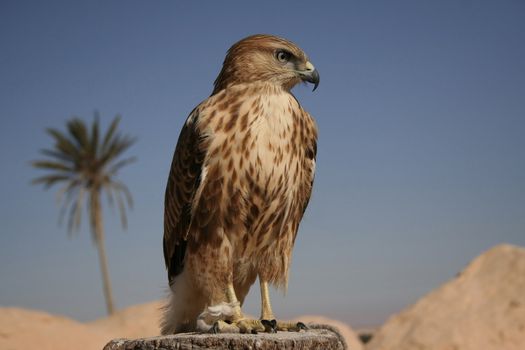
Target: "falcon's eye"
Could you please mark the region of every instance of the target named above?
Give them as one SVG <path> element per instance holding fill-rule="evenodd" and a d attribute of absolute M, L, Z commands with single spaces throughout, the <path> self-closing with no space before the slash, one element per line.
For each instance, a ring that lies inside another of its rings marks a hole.
<path fill-rule="evenodd" d="M 280 62 L 285 63 L 289 61 L 292 55 L 290 52 L 284 50 L 280 50 L 276 52 L 276 57 Z"/>

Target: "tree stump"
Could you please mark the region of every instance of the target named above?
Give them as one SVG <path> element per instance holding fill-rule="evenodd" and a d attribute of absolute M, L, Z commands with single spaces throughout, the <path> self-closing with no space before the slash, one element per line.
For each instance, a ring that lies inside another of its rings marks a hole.
<path fill-rule="evenodd" d="M 231 350 L 284 350 L 288 349 L 301 350 L 343 350 L 347 349 L 346 344 L 342 336 L 334 328 L 323 326 L 323 328 L 310 329 L 306 331 L 296 332 L 288 332 L 249 334 L 209 334 L 187 333 L 130 340 L 126 339 L 115 339 L 109 342 L 104 348 L 104 350 L 212 350 L 226 349 Z"/>

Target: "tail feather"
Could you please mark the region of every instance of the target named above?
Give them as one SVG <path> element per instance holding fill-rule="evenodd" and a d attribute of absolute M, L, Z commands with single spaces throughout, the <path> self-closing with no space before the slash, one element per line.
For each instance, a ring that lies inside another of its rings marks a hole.
<path fill-rule="evenodd" d="M 162 335 L 194 331 L 196 328 L 197 317 L 205 307 L 203 299 L 199 295 L 198 291 L 195 291 L 190 282 L 185 271 L 184 271 L 174 279 L 170 285 L 170 292 L 167 302 L 163 308 L 163 314 L 160 326 Z"/>

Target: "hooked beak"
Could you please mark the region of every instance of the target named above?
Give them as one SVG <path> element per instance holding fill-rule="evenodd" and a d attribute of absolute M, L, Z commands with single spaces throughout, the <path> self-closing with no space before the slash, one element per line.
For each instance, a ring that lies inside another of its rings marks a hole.
<path fill-rule="evenodd" d="M 315 91 L 319 84 L 320 78 L 319 74 L 316 68 L 308 61 L 305 66 L 305 70 L 299 72 L 301 79 L 306 82 L 309 82 L 315 85 L 312 91 Z"/>

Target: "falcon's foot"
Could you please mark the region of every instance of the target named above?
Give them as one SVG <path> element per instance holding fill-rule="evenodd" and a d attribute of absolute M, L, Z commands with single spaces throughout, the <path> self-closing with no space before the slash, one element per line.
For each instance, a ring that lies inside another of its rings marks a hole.
<path fill-rule="evenodd" d="M 287 322 L 271 320 L 240 319 L 236 321 L 231 321 L 217 320 L 209 331 L 209 332 L 214 334 L 221 333 L 237 333 L 256 334 L 261 332 L 270 333 L 275 333 L 279 331 L 299 332 L 303 330 L 307 330 L 308 328 L 303 322 Z"/>
<path fill-rule="evenodd" d="M 203 312 L 199 316 L 197 320 L 197 331 L 213 333 L 250 333 L 255 334 L 259 332 L 272 332 L 273 328 L 274 328 L 271 323 L 264 323 L 259 320 L 251 319 L 244 317 L 238 302 L 234 302 L 232 303 L 221 303 L 217 305 L 209 307 Z"/>
<path fill-rule="evenodd" d="M 305 331 L 309 329 L 303 322 L 282 322 L 278 321 L 277 324 L 277 330 L 282 331 L 295 331 L 293 332 Z"/>
<path fill-rule="evenodd" d="M 269 320 L 264 320 L 264 319 L 260 321 L 267 327 L 271 327 L 271 331 L 269 332 L 285 331 L 298 332 L 302 330 L 306 330 L 309 328 L 302 322 L 292 322 L 276 321 L 275 319 Z"/>
<path fill-rule="evenodd" d="M 261 332 L 275 333 L 275 319 L 273 322 L 265 320 L 258 320 L 242 318 L 235 321 L 228 321 L 220 320 L 216 321 L 210 330 L 210 333 L 241 333 L 256 334 Z"/>

